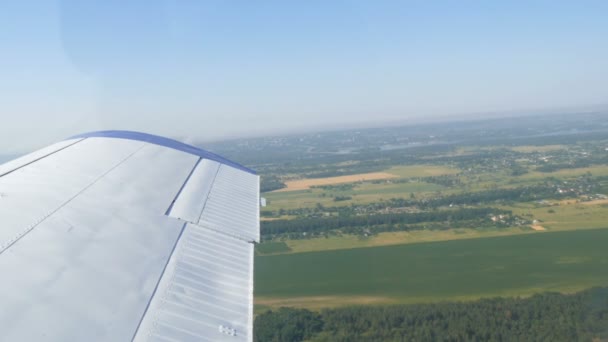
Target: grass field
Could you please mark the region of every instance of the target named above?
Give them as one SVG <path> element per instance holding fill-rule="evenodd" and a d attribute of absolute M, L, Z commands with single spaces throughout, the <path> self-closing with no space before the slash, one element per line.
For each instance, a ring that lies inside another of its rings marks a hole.
<path fill-rule="evenodd" d="M 541 152 L 550 152 L 567 149 L 567 145 L 537 145 L 539 146 L 533 145 L 526 145 L 524 146 L 519 146 L 511 147 L 511 150 L 524 153 Z"/>
<path fill-rule="evenodd" d="M 463 228 L 444 230 L 424 230 L 396 232 L 385 232 L 365 238 L 354 235 L 348 235 L 324 237 L 305 239 L 287 240 L 281 243 L 287 246 L 282 250 L 266 251 L 265 243 L 257 246 L 261 254 L 296 253 L 355 248 L 361 248 L 414 243 L 469 239 L 540 233 L 548 231 L 559 231 L 593 229 L 605 228 L 608 223 L 608 200 L 598 200 L 586 202 L 578 202 L 574 200 L 566 200 L 555 206 L 539 206 L 534 203 L 520 203 L 510 206 L 497 206 L 501 209 L 511 210 L 517 215 L 525 216 L 530 215 L 541 222 L 534 226 L 528 226 L 494 229 Z"/>
<path fill-rule="evenodd" d="M 608 176 L 608 167 L 604 166 L 593 166 L 591 167 L 564 169 L 553 172 L 541 172 L 532 170 L 525 174 L 518 176 L 511 176 L 508 170 L 498 170 L 492 173 L 485 173 L 480 175 L 476 175 L 477 178 L 471 183 L 465 185 L 464 189 L 468 191 L 479 191 L 499 187 L 514 187 L 538 184 L 540 182 L 550 177 L 566 180 L 573 179 L 584 175 L 590 173 L 595 176 Z"/>
<path fill-rule="evenodd" d="M 380 184 L 366 183 L 358 184 L 351 190 L 342 191 L 336 190 L 310 189 L 306 190 L 275 192 L 265 193 L 264 196 L 269 202 L 267 210 L 289 209 L 302 208 L 310 208 L 315 207 L 317 203 L 327 206 L 344 206 L 352 203 L 359 204 L 364 204 L 394 197 L 408 197 L 410 193 L 414 193 L 418 196 L 424 197 L 427 193 L 431 193 L 443 189 L 440 185 L 421 182 L 408 182 L 404 183 L 384 183 Z M 353 200 L 336 202 L 331 195 L 351 196 Z"/>
<path fill-rule="evenodd" d="M 257 304 L 269 306 L 289 305 L 313 308 L 364 303 L 407 303 L 452 300 L 462 300 L 493 296 L 524 296 L 543 291 L 557 291 L 570 292 L 593 286 L 608 284 L 608 229 L 596 229 L 564 232 L 546 232 L 495 238 L 486 238 L 340 250 L 256 257 L 255 291 Z"/>
<path fill-rule="evenodd" d="M 446 166 L 432 165 L 409 165 L 407 166 L 395 166 L 390 168 L 385 172 L 397 175 L 403 178 L 405 178 L 435 176 L 454 174 L 458 173 L 460 170 Z"/>
<path fill-rule="evenodd" d="M 273 192 L 281 192 L 303 190 L 309 189 L 314 186 L 332 185 L 337 184 L 376 180 L 387 179 L 398 177 L 397 175 L 385 172 L 376 172 L 372 173 L 367 173 L 333 177 L 321 178 L 303 179 L 287 181 L 285 183 L 286 187 Z"/>
<path fill-rule="evenodd" d="M 260 254 L 294 253 L 313 252 L 328 250 L 362 248 L 415 243 L 480 238 L 515 235 L 520 234 L 531 234 L 535 233 L 533 228 L 526 227 L 516 227 L 497 229 L 478 229 L 464 228 L 434 231 L 428 230 L 421 230 L 406 232 L 385 232 L 369 237 L 365 238 L 355 235 L 349 235 L 335 236 L 305 239 L 289 240 L 282 242 L 285 246 L 281 251 L 264 245 L 268 244 L 273 244 L 278 242 L 267 242 L 258 245 L 258 250 Z"/>
<path fill-rule="evenodd" d="M 604 176 L 608 175 L 608 167 L 601 165 L 603 166 L 594 166 L 588 167 L 567 169 L 563 169 L 552 172 L 540 172 L 534 171 L 515 178 L 524 179 L 537 179 L 549 177 L 565 178 L 581 176 L 587 173 L 591 173 L 595 176 Z"/>
<path fill-rule="evenodd" d="M 578 203 L 574 200 L 569 200 L 555 206 L 539 206 L 529 203 L 523 203 L 501 208 L 511 210 L 518 215 L 524 215 L 531 214 L 534 218 L 542 221 L 540 224 L 551 231 L 564 230 L 602 228 L 608 224 L 608 206 L 602 202 L 595 201 L 593 202 L 582 202 Z"/>
<path fill-rule="evenodd" d="M 256 253 L 261 254 L 274 254 L 290 252 L 291 250 L 289 246 L 284 242 L 267 242 L 260 244 L 256 245 Z"/>
<path fill-rule="evenodd" d="M 350 201 L 336 202 L 330 197 L 321 197 L 321 195 L 324 191 L 320 189 L 311 189 L 305 190 L 283 192 L 276 192 L 266 193 L 262 196 L 267 199 L 268 203 L 266 210 L 290 209 L 303 208 L 310 208 L 314 207 L 319 203 L 326 206 L 332 206 L 349 205 Z"/>
<path fill-rule="evenodd" d="M 420 193 L 434 192 L 445 188 L 441 185 L 423 182 L 407 182 L 403 183 L 386 183 L 382 184 L 364 183 L 354 188 L 351 194 L 359 196 L 367 194 L 369 199 L 370 195 L 375 195 L 376 198 L 386 198 L 386 195 L 390 195 L 390 197 L 400 195 L 398 196 L 408 197 L 410 193 L 422 194 Z"/>

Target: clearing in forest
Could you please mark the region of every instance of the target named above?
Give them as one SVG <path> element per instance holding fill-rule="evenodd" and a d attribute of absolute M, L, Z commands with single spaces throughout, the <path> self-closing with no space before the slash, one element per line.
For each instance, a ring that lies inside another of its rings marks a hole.
<path fill-rule="evenodd" d="M 285 182 L 286 188 L 274 191 L 276 192 L 280 192 L 301 190 L 305 190 L 315 186 L 330 185 L 344 183 L 350 183 L 362 181 L 380 180 L 394 178 L 399 176 L 385 172 L 375 172 L 373 173 L 367 173 L 351 175 L 333 177 L 321 178 L 303 179 L 288 181 Z"/>

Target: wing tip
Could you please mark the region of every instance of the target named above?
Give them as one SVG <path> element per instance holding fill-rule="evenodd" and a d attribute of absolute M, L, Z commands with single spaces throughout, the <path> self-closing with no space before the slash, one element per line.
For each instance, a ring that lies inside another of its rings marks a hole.
<path fill-rule="evenodd" d="M 79 134 L 68 138 L 67 140 L 73 139 L 96 138 L 115 138 L 141 141 L 166 147 L 199 156 L 200 157 L 213 160 L 218 162 L 252 174 L 257 175 L 256 171 L 216 154 L 191 145 L 186 144 L 177 140 L 161 136 L 141 132 L 124 130 L 104 130 L 100 131 L 96 131 Z"/>

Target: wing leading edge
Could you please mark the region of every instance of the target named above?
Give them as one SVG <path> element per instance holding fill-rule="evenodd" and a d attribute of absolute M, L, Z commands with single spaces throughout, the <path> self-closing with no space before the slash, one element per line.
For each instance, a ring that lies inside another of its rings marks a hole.
<path fill-rule="evenodd" d="M 0 284 L 0 326 L 5 340 L 65 340 L 252 341 L 253 297 L 253 244 L 259 240 L 259 178 L 253 171 L 219 156 L 170 139 L 134 132 L 107 131 L 80 135 L 0 166 L 0 270 L 6 277 Z"/>

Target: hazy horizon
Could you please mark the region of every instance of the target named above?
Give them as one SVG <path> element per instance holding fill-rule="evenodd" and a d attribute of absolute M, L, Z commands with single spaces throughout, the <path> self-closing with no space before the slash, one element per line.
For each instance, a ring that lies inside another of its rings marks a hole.
<path fill-rule="evenodd" d="M 3 51 L 0 112 L 4 120 L 0 137 L 0 150 L 7 154 L 19 154 L 81 132 L 108 129 L 136 130 L 185 139 L 189 142 L 213 141 L 244 137 L 374 126 L 396 123 L 571 111 L 608 108 L 604 84 L 608 74 L 608 49 L 603 43 L 608 27 L 602 15 L 608 8 L 606 2 L 571 3 L 539 2 L 479 3 L 377 2 L 353 1 L 290 3 L 275 1 L 254 4 L 249 2 L 219 2 L 189 3 L 178 1 L 86 3 L 66 0 L 41 3 L 17 2 L 0 4 Z"/>

